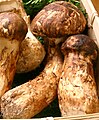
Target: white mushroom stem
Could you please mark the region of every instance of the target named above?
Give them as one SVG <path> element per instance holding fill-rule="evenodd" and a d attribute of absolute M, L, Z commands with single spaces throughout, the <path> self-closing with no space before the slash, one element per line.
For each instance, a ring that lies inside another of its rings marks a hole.
<path fill-rule="evenodd" d="M 2 98 L 1 109 L 3 116 L 3 118 L 24 118 L 24 119 L 33 117 L 34 116 L 40 112 L 46 107 L 56 98 L 57 92 L 57 86 L 61 72 L 62 64 L 63 62 L 62 57 L 60 52 L 60 48 L 56 46 L 54 49 L 54 47 L 48 48 L 47 64 L 46 65 L 44 69 L 39 76 L 38 76 L 34 79 L 13 89 L 8 91 Z"/>

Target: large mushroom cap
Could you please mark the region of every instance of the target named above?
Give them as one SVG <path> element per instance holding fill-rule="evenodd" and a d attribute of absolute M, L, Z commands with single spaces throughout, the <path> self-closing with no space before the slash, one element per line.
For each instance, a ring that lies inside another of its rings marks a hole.
<path fill-rule="evenodd" d="M 86 20 L 84 16 L 80 10 L 75 6 L 71 3 L 64 1 L 58 1 L 54 2 L 50 4 L 49 4 L 42 9 L 35 17 L 32 21 L 31 25 L 31 29 L 33 33 L 33 34 L 42 36 L 46 36 L 56 38 L 61 37 L 65 35 L 75 34 L 80 33 L 85 29 L 86 24 Z"/>
<path fill-rule="evenodd" d="M 85 56 L 89 56 L 88 55 L 92 56 L 93 59 L 95 59 L 97 55 L 98 47 L 94 41 L 94 40 L 89 37 L 89 36 L 81 34 L 77 34 L 79 35 L 75 35 L 68 37 L 68 39 L 62 44 L 61 49 L 64 55 L 65 54 L 69 51 L 69 52 L 72 51 L 70 52 L 74 51 L 78 51 L 80 54 L 81 52 L 84 53 Z"/>
<path fill-rule="evenodd" d="M 0 13 L 0 37 L 3 37 L 11 39 L 15 39 L 21 41 L 25 38 L 26 34 L 28 29 L 26 23 L 23 18 L 21 18 L 18 14 L 10 12 L 3 12 L 5 13 Z"/>

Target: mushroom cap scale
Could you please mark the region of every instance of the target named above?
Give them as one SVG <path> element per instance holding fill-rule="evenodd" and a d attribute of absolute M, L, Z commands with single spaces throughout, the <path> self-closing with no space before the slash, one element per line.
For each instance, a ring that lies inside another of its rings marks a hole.
<path fill-rule="evenodd" d="M 57 38 L 61 37 L 65 35 L 75 34 L 83 32 L 86 26 L 86 20 L 83 14 L 77 7 L 70 3 L 65 1 L 57 1 L 52 3 L 51 3 L 45 6 L 35 17 L 32 21 L 31 25 L 31 29 L 33 33 L 33 34 L 41 36 L 46 36 L 52 38 Z"/>
<path fill-rule="evenodd" d="M 78 51 L 79 53 L 83 52 L 84 55 L 87 56 L 89 55 L 94 57 L 91 58 L 95 59 L 97 57 L 98 47 L 94 40 L 89 37 L 89 36 L 81 34 L 76 34 L 78 35 L 73 35 L 67 38 L 67 40 L 63 43 L 61 47 L 61 52 L 62 50 L 63 54 L 66 54 L 69 50 L 69 52 Z"/>
<path fill-rule="evenodd" d="M 23 18 L 18 15 L 18 14 L 11 12 L 3 12 L 5 13 L 0 13 L 0 37 L 9 38 L 11 40 L 15 39 L 19 41 L 22 41 L 25 37 L 28 30 L 27 25 Z"/>

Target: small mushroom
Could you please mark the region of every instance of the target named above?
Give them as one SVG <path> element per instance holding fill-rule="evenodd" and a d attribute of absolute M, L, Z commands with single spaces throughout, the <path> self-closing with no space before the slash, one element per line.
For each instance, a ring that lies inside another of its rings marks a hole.
<path fill-rule="evenodd" d="M 4 12 L 6 13 L 0 13 L 0 99 L 1 97 L 11 86 L 11 84 L 13 80 L 15 74 L 16 68 L 16 63 L 18 59 L 19 51 L 19 46 L 22 41 L 25 37 L 27 32 L 27 26 L 25 21 L 21 17 L 14 13 L 8 12 L 9 13 Z"/>
<path fill-rule="evenodd" d="M 68 115 L 74 115 L 89 114 L 99 112 L 99 102 L 98 98 L 96 85 L 94 76 L 93 65 L 93 60 L 95 60 L 97 56 L 98 48 L 95 42 L 87 36 L 82 34 L 78 35 L 75 35 L 68 38 L 62 45 L 61 49 L 64 55 L 64 62 L 62 70 L 62 74 L 60 78 L 58 90 L 58 93 L 59 105 L 62 116 L 64 117 Z"/>

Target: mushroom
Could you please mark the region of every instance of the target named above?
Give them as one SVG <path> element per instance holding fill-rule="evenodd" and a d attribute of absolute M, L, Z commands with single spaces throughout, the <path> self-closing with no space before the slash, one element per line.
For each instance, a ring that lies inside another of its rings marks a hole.
<path fill-rule="evenodd" d="M 56 98 L 57 94 L 57 88 L 59 80 L 61 74 L 61 70 L 63 62 L 62 61 L 62 57 L 60 51 L 60 47 L 61 42 L 65 40 L 67 35 L 68 35 L 76 33 L 81 32 L 85 29 L 86 24 L 86 20 L 81 12 L 73 5 L 67 2 L 63 1 L 58 1 L 60 2 L 55 2 L 50 4 L 46 6 L 36 15 L 31 24 L 31 27 L 32 33 L 38 36 L 42 36 L 44 40 L 46 51 L 46 55 L 45 59 L 46 63 L 44 70 L 34 79 L 15 88 L 12 89 L 5 93 L 1 99 L 1 109 L 3 116 L 3 118 L 24 118 L 24 119 L 33 117 L 34 116 L 40 112 L 47 106 Z M 75 33 L 74 31 L 75 28 Z M 69 32 L 64 32 L 67 31 Z"/>
<path fill-rule="evenodd" d="M 19 51 L 19 46 L 23 39 L 24 39 L 27 32 L 27 26 L 24 20 L 19 16 L 17 14 L 8 12 L 9 13 L 4 12 L 6 13 L 0 13 L 0 99 L 2 95 L 10 88 L 15 74 L 16 68 L 16 63 L 18 59 Z"/>
<path fill-rule="evenodd" d="M 62 116 L 65 117 L 68 115 L 77 115 L 94 113 L 99 112 L 99 103 L 98 98 L 96 85 L 94 77 L 93 64 L 93 60 L 95 60 L 97 56 L 97 52 L 98 48 L 95 42 L 87 36 L 82 34 L 78 34 L 80 35 L 74 35 L 69 37 L 62 45 L 61 49 L 64 55 L 64 61 L 62 70 L 62 74 L 60 78 L 58 89 L 58 93 L 59 105 Z"/>
<path fill-rule="evenodd" d="M 50 38 L 56 38 L 57 35 L 57 38 L 64 37 L 62 36 L 76 34 L 81 33 L 85 30 L 86 24 L 86 20 L 82 12 L 75 6 L 71 3 L 64 1 L 57 1 L 55 2 L 54 2 L 44 7 L 43 10 L 40 11 L 33 20 L 31 24 L 32 28 L 31 29 L 34 35 L 46 36 Z M 59 40 L 61 39 L 56 39 L 56 44 Z"/>
<path fill-rule="evenodd" d="M 23 73 L 28 72 L 33 70 L 39 66 L 43 60 L 45 56 L 45 51 L 44 47 L 36 37 L 31 33 L 30 26 L 30 18 L 29 14 L 28 17 L 24 9 L 22 2 L 22 0 L 2 0 L 0 1 L 1 3 L 0 7 L 0 12 L 11 11 L 16 13 L 20 15 L 21 15 L 27 24 L 28 28 L 28 31 L 26 36 L 24 40 L 21 42 L 20 49 L 19 57 L 17 63 L 16 69 L 16 73 Z"/>

